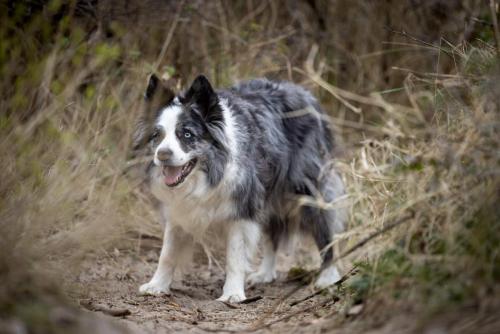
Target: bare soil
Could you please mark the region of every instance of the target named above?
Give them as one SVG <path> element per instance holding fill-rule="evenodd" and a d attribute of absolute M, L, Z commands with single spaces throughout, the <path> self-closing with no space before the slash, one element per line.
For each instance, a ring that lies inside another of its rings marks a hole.
<path fill-rule="evenodd" d="M 136 251 L 117 251 L 104 258 L 92 261 L 88 260 L 84 263 L 82 272 L 76 279 L 78 294 L 74 296 L 88 309 L 89 304 L 96 311 L 122 312 L 129 315 L 116 317 L 121 324 L 126 326 L 133 332 L 156 333 L 167 333 L 180 332 L 203 333 L 209 331 L 230 331 L 240 332 L 244 331 L 281 333 L 290 332 L 298 333 L 315 331 L 321 332 L 323 326 L 332 327 L 332 319 L 339 310 L 339 304 L 331 294 L 315 294 L 311 286 L 288 280 L 286 272 L 280 272 L 277 282 L 247 288 L 246 293 L 249 300 L 256 299 L 246 304 L 227 304 L 214 300 L 221 295 L 224 278 L 224 272 L 216 265 L 208 266 L 206 257 L 198 256 L 193 266 L 172 284 L 172 294 L 168 296 L 143 296 L 138 293 L 139 285 L 148 281 L 156 268 L 159 250 L 159 241 L 155 249 Z M 297 287 L 301 287 L 287 299 L 282 298 Z"/>
<path fill-rule="evenodd" d="M 399 333 L 495 333 L 500 327 L 500 321 L 493 311 L 479 314 L 470 310 L 461 310 L 422 321 L 419 316 L 402 310 L 382 319 L 375 316 L 365 317 L 366 313 L 377 314 L 376 309 L 384 306 L 367 309 L 360 306 L 345 309 L 345 303 L 328 293 L 316 294 L 310 285 L 288 280 L 286 270 L 281 270 L 277 281 L 248 288 L 246 294 L 248 299 L 258 299 L 246 304 L 227 304 L 214 300 L 221 295 L 224 278 L 223 270 L 216 266 L 209 266 L 203 254 L 197 256 L 192 267 L 174 281 L 171 296 L 143 296 L 138 293 L 138 287 L 152 276 L 157 264 L 160 242 L 153 241 L 154 246 L 132 251 L 128 250 L 116 251 L 103 258 L 84 261 L 81 274 L 74 278 L 76 289 L 73 298 L 79 301 L 83 309 L 90 309 L 99 315 L 99 319 L 106 318 L 117 326 L 114 332 L 127 331 L 134 333 L 196 333 L 217 332 L 288 333 L 368 333 L 372 334 Z M 286 298 L 292 290 L 293 294 Z"/>

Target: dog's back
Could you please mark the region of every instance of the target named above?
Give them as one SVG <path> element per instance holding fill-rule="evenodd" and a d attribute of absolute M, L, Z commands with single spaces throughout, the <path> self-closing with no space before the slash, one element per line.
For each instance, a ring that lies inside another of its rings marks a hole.
<path fill-rule="evenodd" d="M 316 99 L 302 87 L 288 82 L 275 82 L 264 79 L 256 79 L 237 84 L 228 92 L 220 92 L 221 96 L 226 96 L 231 110 L 241 131 L 240 158 L 247 161 L 244 165 L 250 172 L 247 176 L 245 191 L 253 196 L 245 198 L 245 203 L 253 203 L 250 207 L 268 212 L 264 224 L 275 249 L 280 240 L 286 237 L 292 228 L 291 223 L 296 222 L 301 229 L 311 232 L 321 250 L 331 242 L 331 235 L 343 229 L 343 214 L 337 210 L 326 208 L 319 208 L 314 202 L 330 203 L 343 194 L 343 183 L 331 167 L 333 156 L 333 137 L 326 116 Z M 297 197 L 305 197 L 311 203 L 297 210 Z M 327 263 L 332 257 L 331 249 L 325 253 L 324 259 Z M 254 188 L 249 193 L 247 187 Z"/>

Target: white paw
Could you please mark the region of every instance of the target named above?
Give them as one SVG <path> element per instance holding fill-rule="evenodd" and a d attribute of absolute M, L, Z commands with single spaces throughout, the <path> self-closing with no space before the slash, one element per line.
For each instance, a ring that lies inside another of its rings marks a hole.
<path fill-rule="evenodd" d="M 223 302 L 234 303 L 238 303 L 244 301 L 246 298 L 245 294 L 242 292 L 243 293 L 231 294 L 224 294 L 216 300 Z"/>
<path fill-rule="evenodd" d="M 323 289 L 328 287 L 334 284 L 339 281 L 341 277 L 336 267 L 334 266 L 330 266 L 321 271 L 321 272 L 315 283 L 315 287 L 319 289 Z"/>
<path fill-rule="evenodd" d="M 168 286 L 165 286 L 165 285 L 158 282 L 151 281 L 147 283 L 140 286 L 139 290 L 140 294 L 145 295 L 152 295 L 157 296 L 165 294 L 168 295 L 170 294 L 170 290 Z"/>
<path fill-rule="evenodd" d="M 275 270 L 271 271 L 269 271 L 263 272 L 259 271 L 249 274 L 247 281 L 251 286 L 261 283 L 269 283 L 273 281 L 277 278 L 277 274 Z"/>

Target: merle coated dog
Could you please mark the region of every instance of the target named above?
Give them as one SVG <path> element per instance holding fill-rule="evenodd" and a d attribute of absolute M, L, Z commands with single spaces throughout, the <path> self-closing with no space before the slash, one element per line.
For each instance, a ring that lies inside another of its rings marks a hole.
<path fill-rule="evenodd" d="M 276 277 L 276 252 L 280 243 L 292 233 L 311 233 L 322 254 L 323 264 L 315 285 L 322 287 L 332 284 L 341 278 L 332 262 L 333 252 L 330 244 L 334 233 L 343 231 L 344 212 L 330 204 L 344 193 L 343 182 L 332 167 L 334 143 L 332 131 L 318 102 L 308 91 L 295 84 L 258 79 L 242 82 L 228 89 L 214 90 L 205 76 L 198 76 L 187 90 L 177 95 L 160 79 L 152 75 L 145 94 L 146 110 L 139 123 L 134 136 L 134 149 L 148 151 L 150 155 L 149 182 L 152 193 L 160 201 L 162 215 L 165 221 L 164 241 L 157 269 L 150 281 L 139 288 L 140 292 L 146 294 L 168 293 L 177 266 L 190 260 L 194 243 L 203 239 L 209 229 L 215 226 L 222 227 L 226 242 L 226 278 L 220 301 L 239 302 L 245 299 L 245 282 L 257 283 L 273 281 Z M 258 270 L 251 271 L 250 261 L 262 235 L 263 258 Z"/>

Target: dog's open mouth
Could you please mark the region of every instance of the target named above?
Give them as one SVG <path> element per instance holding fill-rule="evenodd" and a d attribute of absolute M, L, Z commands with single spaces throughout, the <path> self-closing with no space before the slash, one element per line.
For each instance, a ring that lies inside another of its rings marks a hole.
<path fill-rule="evenodd" d="M 163 166 L 162 173 L 164 177 L 164 183 L 170 187 L 174 187 L 178 185 L 183 182 L 193 169 L 196 163 L 196 159 L 193 159 L 184 165 L 180 166 Z"/>

